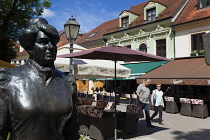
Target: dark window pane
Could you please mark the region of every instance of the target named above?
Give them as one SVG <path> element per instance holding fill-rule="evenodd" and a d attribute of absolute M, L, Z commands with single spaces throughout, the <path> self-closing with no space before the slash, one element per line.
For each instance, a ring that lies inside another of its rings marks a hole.
<path fill-rule="evenodd" d="M 142 43 L 139 47 L 139 51 L 146 52 L 147 54 L 147 45 L 144 43 Z"/>
<path fill-rule="evenodd" d="M 120 20 L 122 20 L 121 23 L 122 21 L 122 26 L 123 28 L 128 27 L 129 23 L 129 21 L 128 17 L 125 17 Z"/>
<path fill-rule="evenodd" d="M 157 18 L 156 17 L 154 14 L 152 17 L 153 20 Z"/>
<path fill-rule="evenodd" d="M 131 45 L 127 45 L 129 46 L 123 46 L 128 48 L 131 49 Z"/>
<path fill-rule="evenodd" d="M 148 21 L 150 21 L 156 19 L 156 8 L 152 8 L 152 9 L 147 10 L 147 17 Z"/>
<path fill-rule="evenodd" d="M 210 0 L 198 0 L 199 4 L 198 2 L 198 5 L 200 9 L 202 8 L 206 8 L 204 7 L 210 6 Z"/>
<path fill-rule="evenodd" d="M 203 50 L 204 49 L 203 45 L 203 41 L 202 34 L 200 34 L 199 37 L 199 50 Z"/>
<path fill-rule="evenodd" d="M 164 39 L 160 40 L 156 40 L 156 55 L 164 57 L 166 57 L 166 40 Z"/>
<path fill-rule="evenodd" d="M 197 50 L 203 50 L 204 49 L 203 44 L 203 40 L 202 35 L 205 33 L 201 33 L 197 34 L 193 34 L 191 37 L 192 41 L 191 39 L 192 45 L 191 47 L 192 51 Z"/>
<path fill-rule="evenodd" d="M 157 13 L 156 12 L 154 9 L 152 12 L 153 15 Z"/>

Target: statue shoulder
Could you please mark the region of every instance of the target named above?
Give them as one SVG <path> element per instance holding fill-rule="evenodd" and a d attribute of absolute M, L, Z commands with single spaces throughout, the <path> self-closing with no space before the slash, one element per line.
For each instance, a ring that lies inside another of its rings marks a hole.
<path fill-rule="evenodd" d="M 74 75 L 75 74 L 67 74 L 57 69 L 56 70 L 56 75 L 61 77 L 65 77 L 70 84 L 72 85 L 76 85 L 76 79 Z"/>
<path fill-rule="evenodd" d="M 74 75 L 72 74 L 68 74 L 67 77 L 69 82 L 76 83 L 76 79 Z"/>
<path fill-rule="evenodd" d="M 0 68 L 0 98 L 2 98 L 5 92 L 5 90 L 7 86 L 8 85 L 10 85 L 8 83 L 10 80 L 11 79 L 9 74 L 8 73 L 7 69 L 3 68 Z"/>
<path fill-rule="evenodd" d="M 71 90 L 72 94 L 75 95 L 77 94 L 77 90 L 76 79 L 74 75 L 72 74 L 68 74 L 67 77 L 67 79 L 69 83 Z"/>
<path fill-rule="evenodd" d="M 0 74 L 2 74 L 6 73 L 6 69 L 4 68 L 0 68 Z"/>

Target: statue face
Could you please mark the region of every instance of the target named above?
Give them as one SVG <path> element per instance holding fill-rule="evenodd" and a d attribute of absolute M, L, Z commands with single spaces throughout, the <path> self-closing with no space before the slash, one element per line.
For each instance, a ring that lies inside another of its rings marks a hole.
<path fill-rule="evenodd" d="M 44 66 L 50 66 L 54 65 L 54 61 L 56 60 L 57 48 L 56 44 L 54 44 L 52 43 L 50 38 L 41 31 L 39 31 L 36 41 L 34 45 L 32 53 L 33 55 L 33 60 L 39 64 L 39 65 Z"/>

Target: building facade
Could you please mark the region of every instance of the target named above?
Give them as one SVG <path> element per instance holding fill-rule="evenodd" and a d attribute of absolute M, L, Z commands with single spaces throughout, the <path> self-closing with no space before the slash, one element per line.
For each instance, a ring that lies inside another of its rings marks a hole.
<path fill-rule="evenodd" d="M 120 13 L 118 18 L 105 22 L 100 25 L 75 42 L 80 45 L 88 49 L 93 48 L 111 45 L 125 46 L 135 50 L 142 51 L 152 54 L 162 56 L 168 58 L 175 58 L 175 50 L 174 41 L 175 35 L 172 29 L 173 23 L 179 15 L 188 1 L 184 0 L 150 0 L 133 6 L 128 10 L 124 10 Z"/>
<path fill-rule="evenodd" d="M 166 0 L 167 1 L 157 0 L 152 0 L 133 6 L 129 10 L 125 10 L 119 15 L 118 22 L 115 27 L 108 29 L 107 33 L 103 35 L 106 41 L 106 45 L 114 45 L 125 46 L 135 50 L 141 51 L 160 56 L 168 58 L 175 58 L 175 54 L 174 37 L 175 39 L 174 33 L 172 29 L 172 25 L 181 12 L 187 1 L 180 0 L 176 1 Z"/>
<path fill-rule="evenodd" d="M 208 0 L 190 0 L 186 5 L 184 8 L 182 12 L 173 25 L 173 30 L 175 33 L 175 57 L 186 57 L 198 55 L 204 55 L 203 53 L 204 51 L 202 35 L 208 33 L 210 30 L 210 1 Z"/>

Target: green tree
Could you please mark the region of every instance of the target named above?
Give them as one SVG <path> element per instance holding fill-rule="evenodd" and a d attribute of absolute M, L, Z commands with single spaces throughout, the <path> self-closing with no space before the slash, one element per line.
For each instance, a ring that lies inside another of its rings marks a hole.
<path fill-rule="evenodd" d="M 51 1 L 49 0 L 0 0 L 0 60 L 3 60 L 9 62 L 13 59 L 16 58 L 16 53 L 13 48 L 13 47 L 18 39 L 18 37 L 20 30 L 26 26 L 26 24 L 27 20 L 31 18 L 36 16 L 40 16 L 43 12 L 44 8 L 48 8 L 51 7 Z"/>

